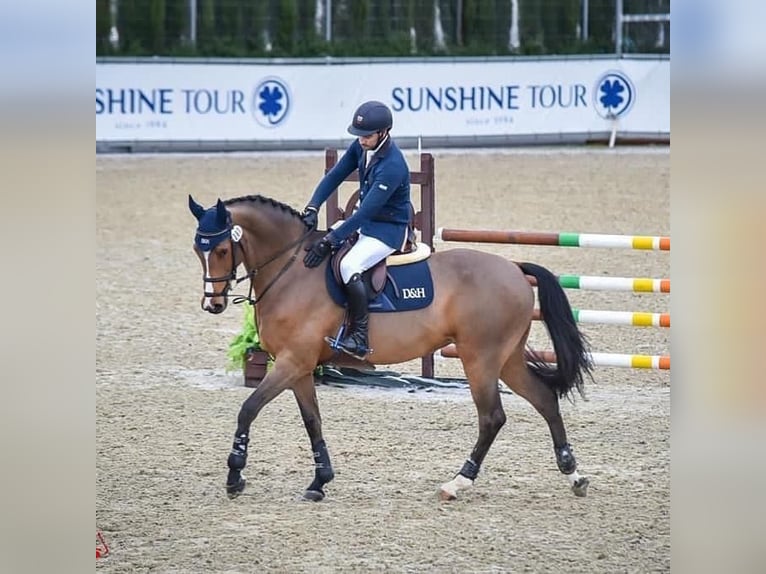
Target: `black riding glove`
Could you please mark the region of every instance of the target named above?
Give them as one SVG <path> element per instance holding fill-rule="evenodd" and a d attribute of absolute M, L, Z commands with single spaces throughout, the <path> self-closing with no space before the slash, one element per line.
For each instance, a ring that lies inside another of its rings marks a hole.
<path fill-rule="evenodd" d="M 317 228 L 318 222 L 318 210 L 316 207 L 309 205 L 304 210 L 301 215 L 303 221 L 309 228 L 313 230 Z"/>
<path fill-rule="evenodd" d="M 309 268 L 317 267 L 332 251 L 332 242 L 327 235 L 320 240 L 305 248 L 308 252 L 304 258 L 304 265 Z"/>

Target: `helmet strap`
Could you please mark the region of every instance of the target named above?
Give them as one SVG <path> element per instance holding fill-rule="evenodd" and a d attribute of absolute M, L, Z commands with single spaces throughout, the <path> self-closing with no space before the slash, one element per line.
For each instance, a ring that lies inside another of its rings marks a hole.
<path fill-rule="evenodd" d="M 376 153 L 388 139 L 390 130 L 387 128 L 377 132 L 379 137 L 377 145 L 374 150 Z"/>

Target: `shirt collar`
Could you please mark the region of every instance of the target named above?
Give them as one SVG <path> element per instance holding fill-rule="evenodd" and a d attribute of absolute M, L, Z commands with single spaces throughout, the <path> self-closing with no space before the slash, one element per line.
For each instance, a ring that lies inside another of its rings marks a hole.
<path fill-rule="evenodd" d="M 366 151 L 365 165 L 369 165 L 373 158 L 378 154 L 383 154 L 387 148 L 390 140 L 390 133 L 387 133 L 375 149 Z"/>

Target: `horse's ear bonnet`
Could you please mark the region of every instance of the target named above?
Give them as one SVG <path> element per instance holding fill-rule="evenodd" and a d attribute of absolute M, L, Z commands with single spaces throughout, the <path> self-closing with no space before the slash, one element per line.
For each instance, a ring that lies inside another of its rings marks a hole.
<path fill-rule="evenodd" d="M 189 207 L 191 212 L 198 219 L 198 225 L 195 237 L 195 244 L 201 251 L 210 251 L 217 245 L 224 240 L 230 238 L 232 229 L 231 216 L 223 203 L 219 198 L 216 205 L 206 210 L 189 195 Z"/>

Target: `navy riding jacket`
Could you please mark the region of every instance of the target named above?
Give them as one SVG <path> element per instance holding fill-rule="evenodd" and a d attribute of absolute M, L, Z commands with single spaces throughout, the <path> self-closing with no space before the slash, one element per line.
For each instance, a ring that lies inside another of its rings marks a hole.
<path fill-rule="evenodd" d="M 355 169 L 359 170 L 360 188 L 358 208 L 342 224 L 332 231 L 332 237 L 338 241 L 344 240 L 358 229 L 363 234 L 378 239 L 393 249 L 401 250 L 404 246 L 411 212 L 410 183 L 410 172 L 402 152 L 389 136 L 370 161 L 369 165 L 365 165 L 366 153 L 357 139 L 352 143 L 338 162 L 319 183 L 312 196 L 309 205 L 319 208 L 331 194 Z"/>

